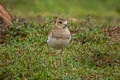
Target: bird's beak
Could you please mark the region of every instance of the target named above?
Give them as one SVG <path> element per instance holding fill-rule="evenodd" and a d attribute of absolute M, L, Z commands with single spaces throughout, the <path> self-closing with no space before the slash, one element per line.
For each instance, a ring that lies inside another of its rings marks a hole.
<path fill-rule="evenodd" d="M 64 24 L 66 28 L 67 26 L 68 28 L 68 24 Z"/>
<path fill-rule="evenodd" d="M 67 21 L 65 21 L 64 24 L 65 27 L 68 27 Z"/>

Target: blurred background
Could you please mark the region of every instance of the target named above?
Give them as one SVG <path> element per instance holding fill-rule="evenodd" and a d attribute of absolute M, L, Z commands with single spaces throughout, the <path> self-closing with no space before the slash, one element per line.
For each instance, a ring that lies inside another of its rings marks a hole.
<path fill-rule="evenodd" d="M 119 6 L 120 0 L 0 0 L 0 4 L 4 5 L 8 10 L 11 14 L 16 15 L 22 17 L 35 17 L 39 16 L 46 17 L 57 15 L 59 15 L 69 17 L 73 17 L 77 19 L 83 18 L 87 16 L 88 15 L 90 15 L 95 18 L 99 20 L 100 19 L 105 19 L 109 20 L 115 18 L 119 19 L 120 11 L 120 4 Z"/>

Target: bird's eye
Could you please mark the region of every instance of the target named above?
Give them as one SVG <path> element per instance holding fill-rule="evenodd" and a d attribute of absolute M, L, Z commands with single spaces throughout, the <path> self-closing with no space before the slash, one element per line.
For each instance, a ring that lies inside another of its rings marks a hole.
<path fill-rule="evenodd" d="M 61 23 L 63 22 L 59 21 L 60 24 L 63 24 Z"/>

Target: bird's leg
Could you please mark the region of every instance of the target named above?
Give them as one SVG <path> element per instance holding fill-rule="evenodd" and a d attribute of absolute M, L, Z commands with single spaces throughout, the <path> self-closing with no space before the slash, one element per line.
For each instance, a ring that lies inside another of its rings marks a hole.
<path fill-rule="evenodd" d="M 64 63 L 63 62 L 63 49 L 61 49 L 60 58 L 60 64 Z"/>
<path fill-rule="evenodd" d="M 56 69 L 57 67 L 56 56 L 57 50 L 54 55 L 55 59 L 54 57 L 54 65 Z"/>

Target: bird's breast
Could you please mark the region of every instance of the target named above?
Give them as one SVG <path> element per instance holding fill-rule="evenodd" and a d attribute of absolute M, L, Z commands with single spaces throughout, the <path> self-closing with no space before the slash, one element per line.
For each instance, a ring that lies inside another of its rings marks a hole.
<path fill-rule="evenodd" d="M 47 42 L 49 46 L 55 49 L 60 49 L 65 47 L 70 43 L 71 37 L 71 35 L 69 38 L 65 39 L 61 38 L 57 39 L 50 36 L 49 35 Z"/>
<path fill-rule="evenodd" d="M 69 43 L 71 39 L 71 35 L 69 30 L 68 29 L 67 27 L 66 29 L 62 30 L 52 30 L 48 37 L 48 38 L 47 42 L 49 46 L 55 49 L 60 49 L 66 47 Z"/>

